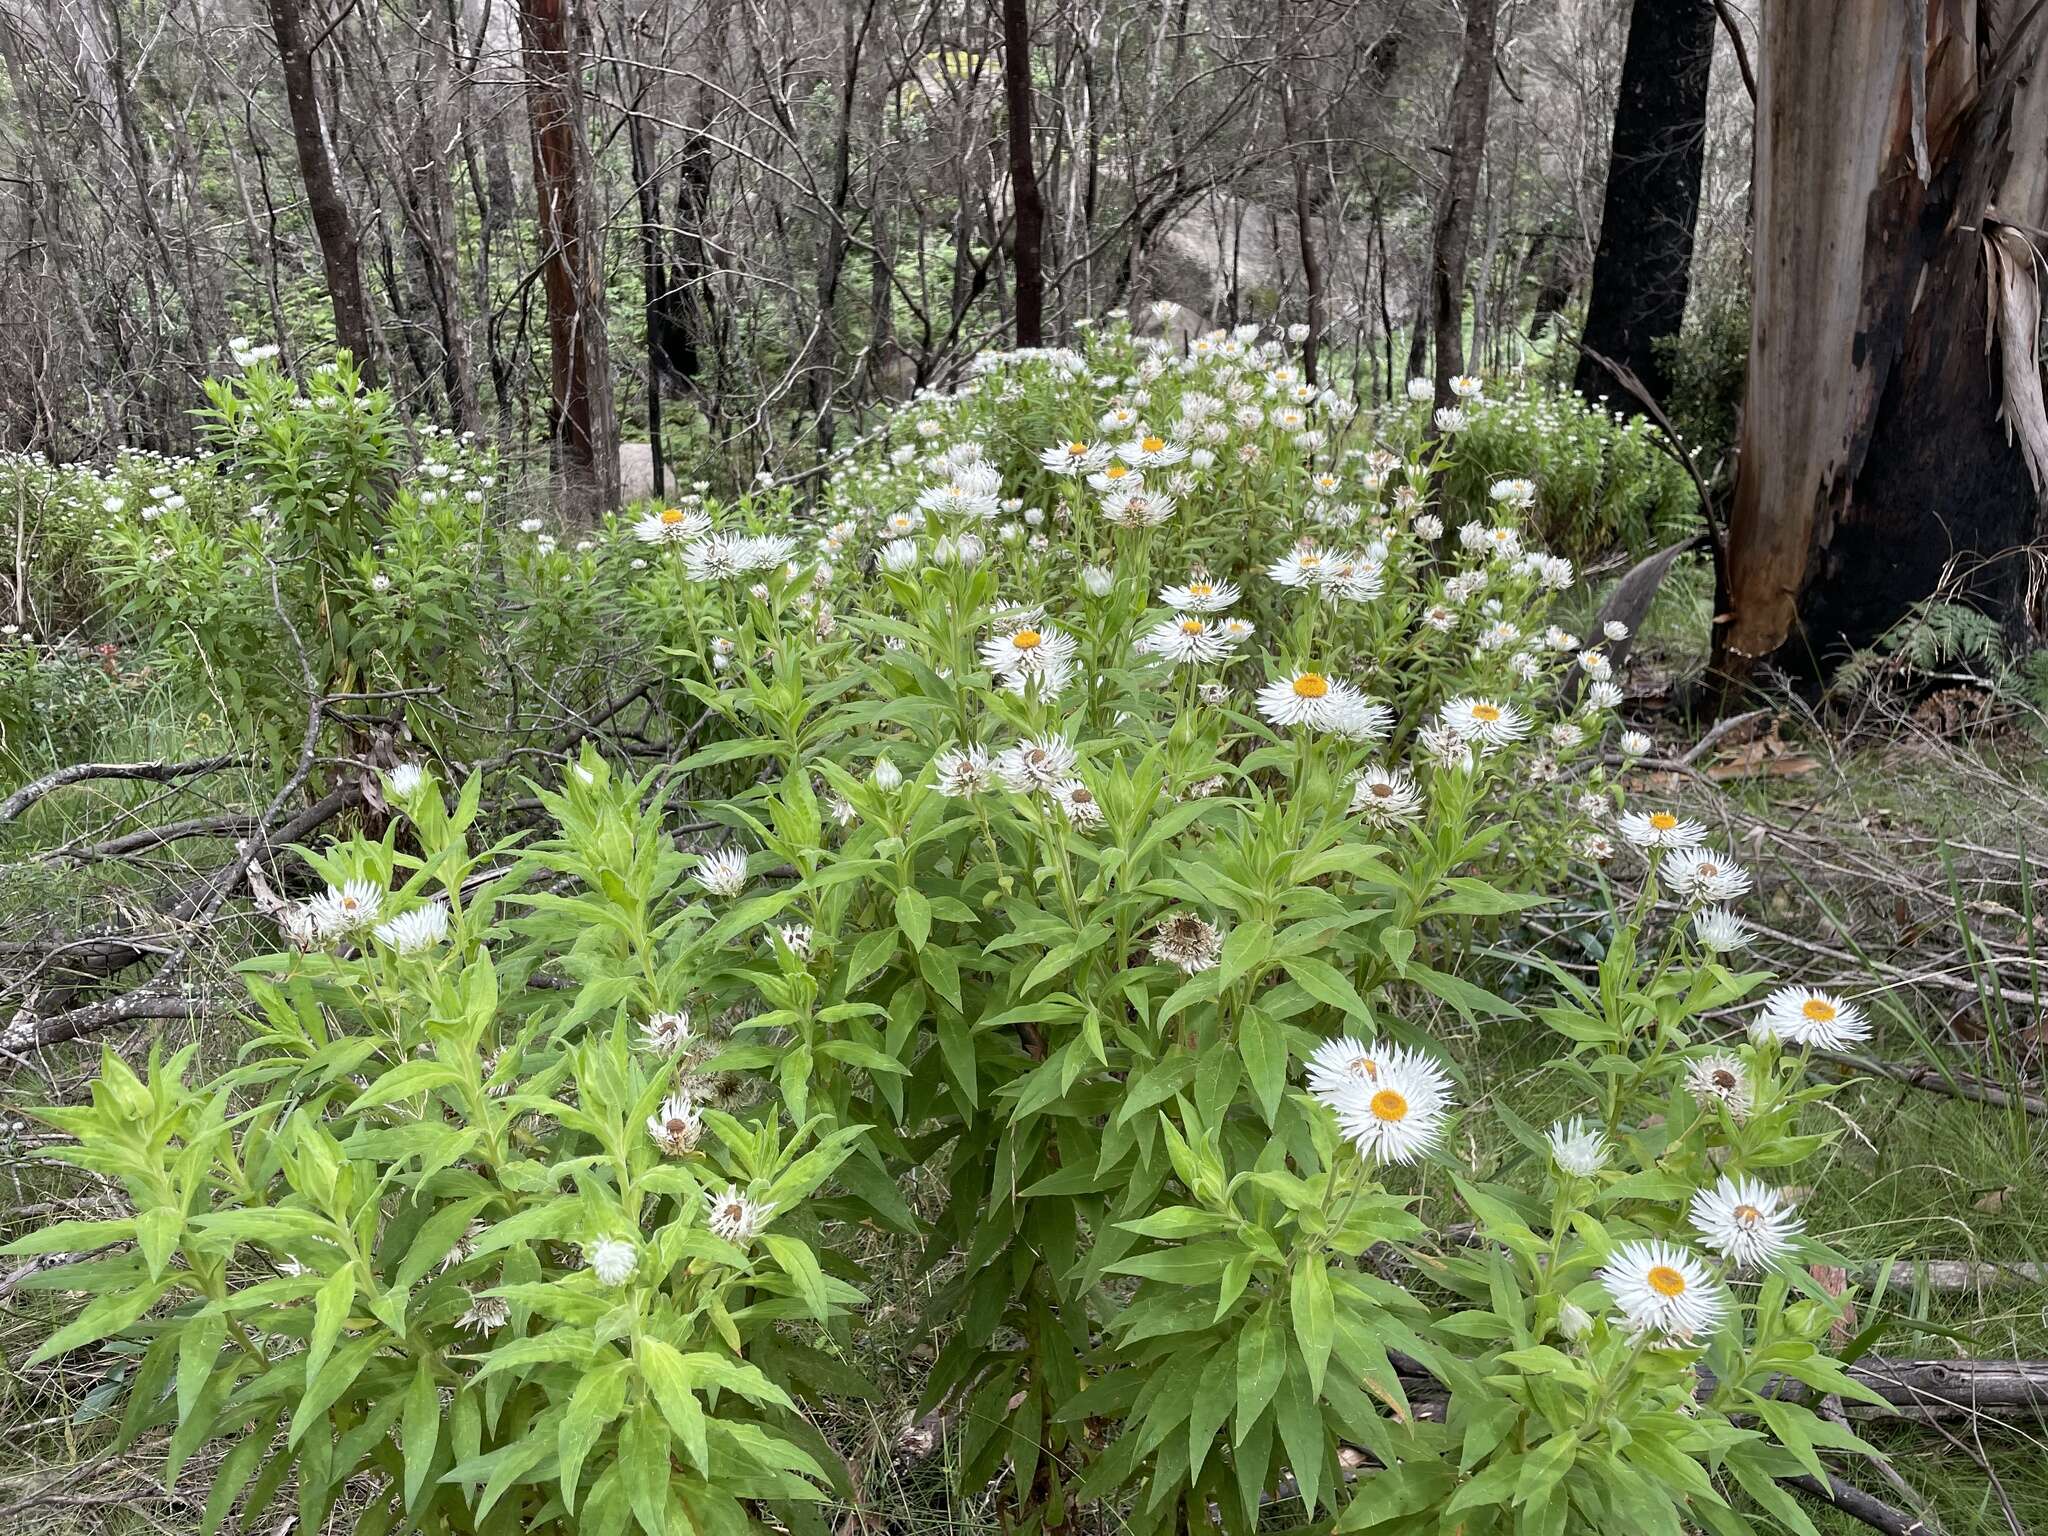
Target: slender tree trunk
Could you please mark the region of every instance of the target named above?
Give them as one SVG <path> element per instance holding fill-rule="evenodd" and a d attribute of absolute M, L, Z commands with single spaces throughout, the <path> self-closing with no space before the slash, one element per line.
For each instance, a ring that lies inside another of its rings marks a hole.
<path fill-rule="evenodd" d="M 1018 347 L 1037 347 L 1043 345 L 1043 236 L 1045 209 L 1035 170 L 1032 140 L 1032 81 L 1028 0 L 1001 0 L 1008 158 L 1014 208 L 1014 289 L 1016 340 Z"/>
<path fill-rule="evenodd" d="M 659 190 L 653 125 L 637 107 L 630 113 L 627 127 L 639 215 L 639 236 L 642 256 L 643 312 L 646 340 L 646 402 L 653 494 L 658 499 L 666 495 L 666 472 L 662 435 L 662 338 L 670 293 L 660 234 Z"/>
<path fill-rule="evenodd" d="M 1279 95 L 1283 132 L 1291 161 L 1294 221 L 1305 295 L 1308 333 L 1303 348 L 1303 370 L 1307 383 L 1318 383 L 1318 349 L 1324 325 L 1324 278 L 1314 236 L 1313 203 L 1310 191 L 1308 158 L 1294 72 L 1302 66 L 1305 39 L 1298 30 L 1290 31 L 1288 11 L 1283 7 L 1280 26 L 1287 39 L 1280 65 Z"/>
<path fill-rule="evenodd" d="M 602 231 L 594 188 L 594 169 L 583 120 L 578 23 L 571 13 L 576 0 L 520 0 L 519 21 L 531 130 L 543 284 L 547 299 L 552 391 L 551 430 L 566 512 L 589 521 L 616 504 L 618 493 L 617 433 L 609 368 L 604 304 Z"/>
<path fill-rule="evenodd" d="M 1752 338 L 1739 464 L 1727 535 L 1713 661 L 1726 701 L 1753 664 L 1767 656 L 1800 677 L 1823 678 L 1849 649 L 1866 646 L 1937 589 L 2004 620 L 2018 637 L 2043 633 L 2043 588 L 2027 547 L 2040 539 L 2048 447 L 2038 349 L 2040 291 L 2034 247 L 2022 228 L 2048 218 L 2040 147 L 2048 140 L 2048 85 L 2042 80 L 2040 26 L 2015 42 L 1996 30 L 2006 11 L 1983 0 L 1949 0 L 1925 8 L 1926 35 L 1909 34 L 1891 8 L 1765 6 L 1757 120 Z"/>
<path fill-rule="evenodd" d="M 1585 347 L 1629 368 L 1660 401 L 1667 386 L 1654 343 L 1679 334 L 1685 313 L 1704 158 L 1706 108 L 1717 21 L 1712 0 L 1633 0 L 1584 337 Z M 1606 368 L 1582 354 L 1575 374 L 1575 388 L 1588 399 L 1612 395 L 1628 410 L 1634 404 Z"/>
<path fill-rule="evenodd" d="M 1437 405 L 1447 405 L 1454 399 L 1449 380 L 1464 372 L 1463 319 L 1467 262 L 1481 163 L 1485 154 L 1494 58 L 1498 0 L 1467 0 L 1463 47 L 1451 101 L 1448 174 L 1433 228 L 1429 297 L 1434 346 L 1434 375 Z"/>
<path fill-rule="evenodd" d="M 359 236 L 339 180 L 333 148 L 325 122 L 301 0 L 269 0 L 269 9 L 283 71 L 296 153 L 321 254 L 335 325 L 337 343 L 352 353 L 366 380 L 375 379 L 374 334 L 359 265 Z"/>

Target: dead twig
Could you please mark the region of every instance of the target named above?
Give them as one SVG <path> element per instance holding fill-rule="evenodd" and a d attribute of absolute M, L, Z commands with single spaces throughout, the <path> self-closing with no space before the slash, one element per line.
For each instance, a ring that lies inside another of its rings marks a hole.
<path fill-rule="evenodd" d="M 81 763 L 64 767 L 22 786 L 0 802 L 0 823 L 10 822 L 55 789 L 83 782 L 113 780 L 165 783 L 250 764 L 254 758 L 245 751 L 182 762 L 156 761 L 125 763 Z"/>

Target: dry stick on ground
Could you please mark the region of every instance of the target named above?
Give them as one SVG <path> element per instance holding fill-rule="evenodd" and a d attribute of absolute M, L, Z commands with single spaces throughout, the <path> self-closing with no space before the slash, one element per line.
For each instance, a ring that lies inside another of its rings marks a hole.
<path fill-rule="evenodd" d="M 1889 1536 L 1935 1536 L 1933 1529 L 1927 1523 L 1859 1488 L 1831 1475 L 1825 1485 L 1807 1474 L 1778 1480 L 1783 1484 L 1824 1502 L 1864 1524 Z"/>
<path fill-rule="evenodd" d="M 0 803 L 0 824 L 12 821 L 47 794 L 59 788 L 87 781 L 116 780 L 165 783 L 249 764 L 254 758 L 245 751 L 182 762 L 156 761 L 128 763 L 83 763 L 64 767 L 22 786 Z"/>
<path fill-rule="evenodd" d="M 1946 1074 L 1934 1067 L 1922 1064 L 1886 1062 L 1860 1055 L 1833 1051 L 1814 1051 L 1815 1063 L 1830 1065 L 1899 1084 L 1945 1094 L 2002 1108 L 2018 1108 L 2030 1115 L 2048 1118 L 2048 1098 L 2024 1092 L 2016 1094 L 2001 1086 L 1967 1074 Z"/>

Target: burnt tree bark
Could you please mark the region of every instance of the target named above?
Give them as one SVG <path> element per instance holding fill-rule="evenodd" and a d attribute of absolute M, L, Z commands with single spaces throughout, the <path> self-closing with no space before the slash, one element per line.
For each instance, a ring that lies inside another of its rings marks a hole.
<path fill-rule="evenodd" d="M 1001 0 L 1004 56 L 1004 81 L 1008 158 L 1014 208 L 1013 272 L 1016 340 L 1018 347 L 1037 347 L 1043 344 L 1043 238 L 1045 208 L 1035 169 L 1032 140 L 1032 84 L 1028 0 Z"/>
<path fill-rule="evenodd" d="M 1629 368 L 1660 401 L 1666 385 L 1654 343 L 1680 333 L 1685 313 L 1704 158 L 1706 106 L 1717 21 L 1712 0 L 1634 0 L 1624 57 L 1584 337 L 1588 349 Z M 1574 378 L 1575 389 L 1589 401 L 1603 395 L 1632 399 L 1605 367 L 1582 354 Z"/>
<path fill-rule="evenodd" d="M 572 14 L 575 0 L 520 0 L 518 15 L 529 115 L 538 213 L 539 255 L 547 304 L 551 362 L 551 433 L 565 512 L 591 521 L 616 503 L 618 492 L 617 432 L 609 365 L 604 304 L 602 227 L 594 187 L 594 169 L 584 123 L 579 22 Z"/>
<path fill-rule="evenodd" d="M 2013 10 L 1984 0 L 1931 0 L 1922 34 L 1888 9 L 1774 6 L 1764 8 L 1756 151 L 1752 348 L 1712 665 L 1725 703 L 1754 664 L 1766 658 L 1802 679 L 1822 680 L 1848 651 L 1870 644 L 1937 589 L 2002 619 L 2018 638 L 2047 629 L 2039 551 L 2048 448 L 2037 347 L 2041 297 L 2033 245 L 2020 226 L 2039 226 L 2048 202 L 2048 84 L 2039 14 L 2011 15 L 2016 35 L 1998 30 Z"/>
<path fill-rule="evenodd" d="M 358 232 L 340 182 L 317 83 L 312 40 L 307 35 L 301 0 L 268 0 L 274 37 L 282 65 L 295 149 L 320 252 L 334 318 L 337 344 L 352 353 L 366 382 L 376 382 L 376 364 L 373 328 L 360 270 Z"/>
<path fill-rule="evenodd" d="M 1294 218 L 1306 303 L 1307 334 L 1303 349 L 1304 378 L 1312 385 L 1318 382 L 1318 351 L 1325 320 L 1324 278 L 1313 226 L 1314 207 L 1310 190 L 1308 158 L 1294 72 L 1302 63 L 1304 38 L 1294 36 L 1282 62 L 1279 86 L 1283 129 L 1291 162 Z M 1287 13 L 1283 8 L 1282 29 L 1286 32 Z"/>
<path fill-rule="evenodd" d="M 1495 51 L 1498 0 L 1468 0 L 1461 56 L 1450 106 L 1448 172 L 1433 224 L 1429 300 L 1434 346 L 1434 379 L 1438 407 L 1453 402 L 1450 379 L 1464 372 L 1463 326 L 1467 260 L 1482 159 L 1485 154 Z"/>

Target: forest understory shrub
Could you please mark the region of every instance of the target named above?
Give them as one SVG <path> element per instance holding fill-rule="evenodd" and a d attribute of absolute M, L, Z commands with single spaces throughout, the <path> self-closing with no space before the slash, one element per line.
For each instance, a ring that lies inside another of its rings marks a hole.
<path fill-rule="evenodd" d="M 1204 338 L 1183 358 L 1108 328 L 1081 350 L 993 355 L 964 390 L 907 407 L 895 446 L 841 468 L 814 517 L 776 496 L 651 507 L 585 534 L 495 524 L 480 450 L 442 442 L 403 466 L 371 396 L 337 373 L 304 397 L 263 363 L 214 394 L 222 461 L 249 506 L 136 514 L 98 554 L 101 580 L 164 645 L 197 611 L 235 654 L 237 718 L 279 740 L 314 687 L 396 699 L 377 785 L 389 819 L 302 855 L 273 951 L 245 958 L 247 1041 L 224 1076 L 196 1082 L 189 1050 L 135 1070 L 109 1051 L 88 1105 L 45 1109 L 66 1161 L 121 1186 L 132 1214 L 31 1233 L 8 1252 L 68 1256 L 24 1285 L 86 1299 L 35 1355 L 132 1348 L 121 1441 L 168 1427 L 171 1478 L 204 1446 L 226 1454 L 207 1491 L 206 1528 L 289 1497 L 309 1531 L 345 1503 L 359 1532 L 821 1531 L 852 1486 L 819 1419 L 870 1388 L 850 1360 L 870 1297 L 859 1256 L 880 1241 L 947 1262 L 928 1308 L 927 1404 L 957 1414 L 959 1487 L 995 1485 L 1012 1529 L 1245 1530 L 1274 1515 L 1334 1531 L 1727 1532 L 1809 1527 L 1780 1481 L 1865 1449 L 1818 1401 L 1869 1397 L 1835 1353 L 1848 1306 L 1806 1271 L 1838 1257 L 1794 1215 L 1784 1185 L 1833 1135 L 1807 1057 L 1868 1034 L 1857 1003 L 1739 969 L 1749 875 L 1690 818 L 1626 801 L 1608 763 L 1639 755 L 1603 645 L 1546 622 L 1576 573 L 1529 532 L 1572 439 L 1534 477 L 1482 459 L 1537 428 L 1468 379 L 1455 414 L 1362 416 L 1254 330 Z M 642 768 L 582 749 L 521 787 L 538 825 L 489 832 L 482 722 L 526 684 L 567 693 L 627 664 L 652 678 L 673 743 Z M 1566 868 L 1648 861 L 1640 897 L 1613 901 L 1596 969 L 1576 974 L 1521 923 Z M 1547 1130 L 1520 1118 L 1483 1063 L 1488 1035 L 1543 1030 L 1575 1108 Z M 904 1200 L 906 1180 L 944 1191 L 933 1210 Z M 1508 964 L 1549 979 L 1508 997 Z"/>

